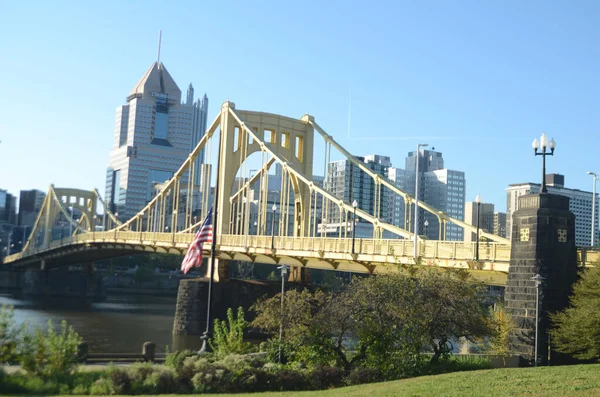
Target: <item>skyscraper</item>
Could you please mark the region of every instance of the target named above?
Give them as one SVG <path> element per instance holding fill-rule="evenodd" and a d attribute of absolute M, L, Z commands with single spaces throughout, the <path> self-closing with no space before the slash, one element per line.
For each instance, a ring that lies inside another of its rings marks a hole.
<path fill-rule="evenodd" d="M 205 92 L 203 99 L 197 99 L 194 103 L 194 88 L 190 82 L 187 93 L 186 105 L 193 107 L 193 121 L 192 140 L 193 144 L 192 149 L 200 141 L 206 132 L 207 124 L 208 102 L 208 98 Z M 205 149 L 202 148 L 196 161 L 195 170 L 194 181 L 197 186 L 200 186 L 201 182 L 201 164 L 205 162 Z"/>
<path fill-rule="evenodd" d="M 502 237 L 506 237 L 507 235 L 507 214 L 503 212 L 494 212 L 493 217 L 493 234 L 495 234 Z"/>
<path fill-rule="evenodd" d="M 399 195 L 392 193 L 389 198 L 389 202 L 390 224 L 403 228 L 407 228 L 409 226 L 405 224 L 405 216 L 406 208 L 404 200 Z M 388 168 L 388 180 L 401 190 L 405 189 L 406 183 L 406 170 L 393 167 Z M 414 172 L 412 174 L 414 178 Z"/>
<path fill-rule="evenodd" d="M 18 224 L 21 226 L 33 226 L 38 215 L 41 209 L 41 207 L 45 198 L 45 193 L 42 191 L 33 189 L 31 190 L 22 190 L 20 193 L 19 205 Z"/>
<path fill-rule="evenodd" d="M 181 91 L 163 64 L 157 61 L 153 63 L 127 97 L 127 104 L 117 108 L 114 142 L 110 155 L 106 178 L 106 199 L 112 211 L 118 213 L 120 219 L 128 219 L 137 213 L 151 199 L 154 185 L 168 180 L 181 165 L 205 132 L 208 100 L 206 96 L 200 101 L 193 102 L 194 89 L 191 85 L 188 90 L 186 102 L 181 103 Z M 204 160 L 201 155 L 198 162 Z M 200 175 L 198 166 L 196 174 Z M 197 183 L 199 179 L 194 178 Z"/>
<path fill-rule="evenodd" d="M 422 180 L 423 191 L 420 194 L 420 199 L 456 219 L 464 220 L 465 192 L 465 187 L 466 181 L 464 172 L 446 169 L 437 170 L 423 173 Z M 419 228 L 421 234 L 424 230 L 424 222 L 427 221 L 429 225 L 426 235 L 431 239 L 440 239 L 439 232 L 439 223 L 438 218 L 434 215 L 427 212 L 419 218 L 422 222 Z M 462 228 L 449 222 L 446 227 L 446 240 L 455 241 L 462 241 L 464 232 Z"/>
<path fill-rule="evenodd" d="M 0 223 L 4 223 L 12 225 L 16 225 L 16 200 L 14 196 L 6 191 L 7 190 L 0 189 Z"/>
<path fill-rule="evenodd" d="M 479 226 L 481 231 L 492 232 L 494 231 L 495 214 L 499 214 L 494 212 L 494 204 L 488 203 L 480 203 L 479 208 L 476 202 L 465 202 L 464 220 L 465 222 L 474 226 L 477 226 L 477 219 L 479 216 Z M 475 232 L 466 232 L 464 235 L 464 242 L 475 242 L 477 239 Z"/>
<path fill-rule="evenodd" d="M 564 176 L 559 174 L 546 174 L 546 181 L 548 193 L 561 195 L 569 197 L 569 210 L 575 214 L 575 238 L 577 246 L 585 247 L 590 246 L 591 241 L 592 223 L 592 192 L 566 188 L 564 186 Z M 519 184 L 512 184 L 506 189 L 507 195 L 506 232 L 508 238 L 512 237 L 512 216 L 519 208 L 519 196 L 532 193 L 539 193 L 541 188 L 541 184 L 531 183 L 521 183 Z M 595 212 L 594 227 L 595 232 L 594 245 L 598 245 L 598 211 Z M 598 194 L 596 194 L 596 208 L 598 208 Z"/>
<path fill-rule="evenodd" d="M 444 168 L 444 161 L 442 153 L 432 150 L 420 150 L 418 155 L 416 151 L 409 152 L 405 162 L 405 178 L 404 191 L 412 195 L 415 193 L 415 182 L 416 158 L 419 162 L 419 200 L 431 205 L 453 217 L 460 220 L 464 220 L 464 211 L 466 186 L 465 174 L 461 171 L 451 170 Z M 439 232 L 439 221 L 436 216 L 420 209 L 419 216 L 419 234 L 426 235 L 431 239 L 440 239 Z M 446 240 L 459 241 L 463 239 L 463 229 L 449 222 L 446 227 Z M 408 229 L 414 232 L 414 226 L 409 224 Z M 424 228 L 427 221 L 428 227 Z M 411 219 L 415 217 L 412 213 Z"/>
<path fill-rule="evenodd" d="M 379 218 L 384 222 L 390 223 L 392 219 L 389 201 L 391 193 L 387 188 L 381 187 L 380 207 L 377 199 L 379 194 L 373 178 L 359 168 L 348 160 L 340 160 L 329 163 L 328 174 L 325 184 L 327 188 L 331 193 L 349 203 L 351 203 L 356 200 L 359 208 Z M 373 155 L 362 157 L 356 157 L 357 160 L 361 161 L 370 169 L 376 173 L 387 179 L 388 177 L 388 170 L 391 166 L 390 158 L 386 156 Z M 327 223 L 329 224 L 341 222 L 339 211 L 330 210 L 328 210 Z"/>

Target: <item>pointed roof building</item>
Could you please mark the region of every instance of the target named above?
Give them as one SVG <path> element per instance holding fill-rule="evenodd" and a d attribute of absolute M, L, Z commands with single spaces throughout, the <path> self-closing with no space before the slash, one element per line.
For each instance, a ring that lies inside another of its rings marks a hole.
<path fill-rule="evenodd" d="M 176 103 L 181 102 L 181 91 L 165 67 L 163 63 L 154 62 L 144 75 L 134 87 L 130 93 L 128 99 L 136 97 L 146 98 L 151 97 L 153 93 L 160 93 L 168 95 L 169 99 Z"/>

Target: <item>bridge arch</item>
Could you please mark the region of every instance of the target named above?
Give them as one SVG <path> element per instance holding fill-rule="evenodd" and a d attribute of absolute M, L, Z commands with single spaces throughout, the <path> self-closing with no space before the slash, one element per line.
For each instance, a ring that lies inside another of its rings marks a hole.
<path fill-rule="evenodd" d="M 252 154 L 258 152 L 269 152 L 273 154 L 276 161 L 284 166 L 284 173 L 287 173 L 286 167 L 290 167 L 308 177 L 312 177 L 314 137 L 314 128 L 305 121 L 270 113 L 236 110 L 234 104 L 226 101 L 221 108 L 221 137 L 219 171 L 219 185 L 224 190 L 219 195 L 219 212 L 218 216 L 219 230 L 228 230 L 231 220 L 231 210 L 229 193 L 233 190 L 236 176 L 243 162 Z M 310 217 L 302 213 L 307 206 L 311 189 L 304 183 L 301 183 L 295 175 L 288 173 L 290 186 L 294 193 L 294 236 L 304 236 L 308 233 Z"/>

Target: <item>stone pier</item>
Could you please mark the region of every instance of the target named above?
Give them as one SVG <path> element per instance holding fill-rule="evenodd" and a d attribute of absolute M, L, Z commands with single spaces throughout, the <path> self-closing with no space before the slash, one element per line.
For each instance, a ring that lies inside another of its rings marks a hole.
<path fill-rule="evenodd" d="M 209 281 L 207 277 L 200 279 L 185 279 L 180 281 L 173 327 L 173 343 L 172 350 L 193 349 L 199 349 L 201 345 L 200 337 L 206 329 L 207 302 Z M 272 296 L 281 291 L 281 282 L 264 282 L 245 280 L 234 280 L 223 279 L 213 283 L 211 317 L 212 321 L 216 318 L 225 319 L 228 307 L 235 311 L 240 306 L 244 308 L 247 321 L 251 318 L 249 311 L 250 306 L 259 298 L 265 296 Z"/>
<path fill-rule="evenodd" d="M 69 270 L 68 266 L 57 267 L 50 269 L 28 269 L 23 273 L 22 282 L 22 294 L 35 298 L 75 298 L 89 300 L 102 300 L 106 298 L 106 292 L 102 281 L 102 277 L 95 272 L 93 264 L 85 264 L 82 270 Z"/>
<path fill-rule="evenodd" d="M 522 357 L 525 365 L 532 365 L 534 361 L 536 306 L 536 284 L 531 278 L 537 273 L 546 279 L 539 289 L 539 331 L 538 356 L 540 365 L 547 365 L 549 355 L 553 364 L 560 363 L 560 356 L 552 351 L 548 336 L 549 325 L 549 313 L 560 311 L 568 305 L 572 285 L 577 279 L 577 252 L 575 244 L 575 215 L 569 211 L 569 198 L 564 196 L 543 193 L 526 195 L 519 198 L 519 210 L 514 213 L 512 221 L 512 247 L 509 271 L 505 294 L 506 305 L 517 325 L 517 331 L 512 335 L 513 351 Z"/>

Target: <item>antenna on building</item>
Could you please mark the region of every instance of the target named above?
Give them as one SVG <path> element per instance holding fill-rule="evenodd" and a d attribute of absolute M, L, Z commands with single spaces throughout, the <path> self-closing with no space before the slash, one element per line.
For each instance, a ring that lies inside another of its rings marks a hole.
<path fill-rule="evenodd" d="M 350 139 L 351 118 L 352 102 L 352 92 L 350 87 L 349 94 L 349 100 L 348 119 L 348 139 Z"/>
<path fill-rule="evenodd" d="M 159 33 L 158 48 L 157 63 L 160 64 L 160 56 L 161 46 L 162 34 L 162 30 L 160 30 Z"/>

